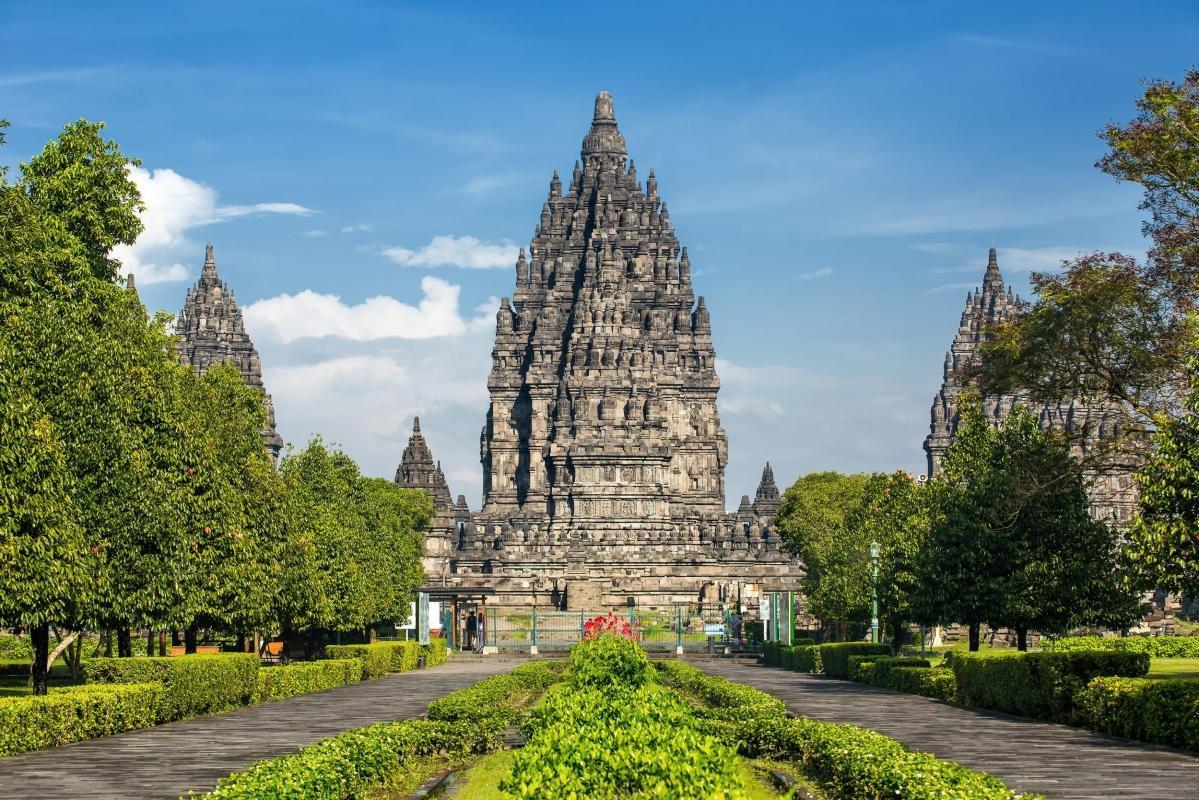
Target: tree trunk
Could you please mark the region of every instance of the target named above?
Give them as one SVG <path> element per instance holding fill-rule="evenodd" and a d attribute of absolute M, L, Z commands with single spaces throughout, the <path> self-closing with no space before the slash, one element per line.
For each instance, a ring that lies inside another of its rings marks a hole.
<path fill-rule="evenodd" d="M 237 633 L 235 648 L 237 652 L 242 653 L 247 652 L 246 644 L 247 640 L 246 634 L 242 632 Z"/>
<path fill-rule="evenodd" d="M 51 652 L 47 656 L 45 667 L 46 672 L 48 673 L 55 660 L 77 640 L 80 634 L 78 632 L 69 634 L 64 636 L 55 629 L 55 633 L 60 640 L 58 646 Z M 77 671 L 72 667 L 72 676 Z"/>
<path fill-rule="evenodd" d="M 124 658 L 132 657 L 131 633 L 129 628 L 123 627 L 117 629 L 118 656 Z"/>
<path fill-rule="evenodd" d="M 105 656 L 107 658 L 113 658 L 113 633 L 111 629 L 106 629 L 103 636 L 104 640 Z"/>
<path fill-rule="evenodd" d="M 165 657 L 167 653 L 166 637 L 167 635 L 165 631 L 160 631 L 158 635 L 158 655 L 161 657 Z"/>
<path fill-rule="evenodd" d="M 44 623 L 30 627 L 30 633 L 33 650 L 31 669 L 31 679 L 32 691 L 34 695 L 45 695 L 48 691 L 48 672 L 50 627 L 48 623 Z"/>
<path fill-rule="evenodd" d="M 153 631 L 149 628 L 147 628 L 146 635 L 146 655 L 152 658 L 155 654 L 155 639 Z"/>
<path fill-rule="evenodd" d="M 184 638 L 185 654 L 195 654 L 197 649 L 197 638 L 198 626 L 194 623 L 185 630 Z"/>
<path fill-rule="evenodd" d="M 980 623 L 976 622 L 969 623 L 969 652 L 978 652 L 980 645 Z"/>
<path fill-rule="evenodd" d="M 1017 647 L 1019 652 L 1026 652 L 1028 648 L 1027 636 L 1028 632 L 1027 627 L 1020 627 L 1016 627 L 1017 637 Z"/>
<path fill-rule="evenodd" d="M 171 646 L 180 646 L 183 644 L 181 636 L 179 630 L 176 629 L 171 631 Z"/>

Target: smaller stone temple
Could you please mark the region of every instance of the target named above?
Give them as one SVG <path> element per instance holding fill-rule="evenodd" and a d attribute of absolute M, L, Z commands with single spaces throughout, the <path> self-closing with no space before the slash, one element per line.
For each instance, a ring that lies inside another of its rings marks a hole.
<path fill-rule="evenodd" d="M 247 385 L 261 390 L 268 415 L 267 427 L 262 431 L 264 444 L 276 462 L 283 446 L 282 437 L 276 432 L 274 407 L 270 395 L 265 391 L 258 352 L 245 329 L 242 314 L 234 294 L 218 276 L 212 244 L 208 244 L 200 280 L 190 290 L 176 321 L 177 347 L 181 362 L 202 373 L 213 365 L 232 364 L 238 367 Z"/>
<path fill-rule="evenodd" d="M 1021 303 L 1010 286 L 1005 285 L 998 263 L 996 248 L 990 248 L 981 288 L 968 293 L 957 331 L 944 362 L 942 384 L 932 403 L 930 431 L 924 443 L 930 478 L 937 474 L 960 421 L 958 406 L 966 385 L 965 377 L 971 365 L 976 363 L 989 329 L 1017 317 L 1021 313 Z M 1034 407 L 1043 428 L 1054 428 L 1078 433 L 1080 452 L 1091 442 L 1113 434 L 1117 416 L 1110 409 L 1074 399 L 1064 399 L 1060 402 Z M 1136 514 L 1137 492 L 1130 463 L 1097 473 L 1088 474 L 1088 490 L 1094 516 L 1119 525 L 1127 523 Z M 984 415 L 995 424 L 1008 415 L 1016 403 L 1030 405 L 1025 397 L 1015 393 L 982 397 Z"/>

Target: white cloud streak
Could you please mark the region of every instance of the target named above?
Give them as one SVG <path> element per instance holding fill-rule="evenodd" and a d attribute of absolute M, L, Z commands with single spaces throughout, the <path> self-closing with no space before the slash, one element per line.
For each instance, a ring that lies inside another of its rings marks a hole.
<path fill-rule="evenodd" d="M 470 235 L 456 236 L 451 234 L 434 236 L 428 244 L 415 250 L 397 246 L 382 249 L 382 255 L 400 266 L 430 268 L 445 266 L 475 269 L 488 269 L 514 266 L 519 249 L 512 241 L 505 239 L 498 243 L 486 242 Z"/>
<path fill-rule="evenodd" d="M 808 281 L 815 280 L 831 276 L 833 273 L 833 268 L 825 267 L 813 271 L 798 273 L 795 277 L 801 281 Z"/>
<path fill-rule="evenodd" d="M 144 230 L 133 245 L 118 245 L 111 254 L 123 263 L 122 272 L 134 274 L 139 285 L 183 281 L 192 274 L 182 259 L 199 255 L 198 246 L 188 240 L 186 233 L 196 228 L 255 214 L 279 214 L 297 216 L 309 216 L 318 212 L 298 204 L 286 202 L 268 202 L 246 205 L 219 205 L 217 190 L 167 168 L 151 170 L 135 166 L 130 168 L 130 177 L 138 186 L 145 208 L 141 214 Z"/>

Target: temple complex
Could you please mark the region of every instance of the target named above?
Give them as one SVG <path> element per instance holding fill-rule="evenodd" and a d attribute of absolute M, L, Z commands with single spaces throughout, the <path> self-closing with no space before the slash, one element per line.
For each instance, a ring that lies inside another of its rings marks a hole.
<path fill-rule="evenodd" d="M 999 268 L 996 251 L 991 247 L 981 289 L 969 293 L 952 345 L 945 358 L 942 384 L 932 403 L 930 432 L 924 443 L 930 477 L 936 475 L 959 423 L 958 404 L 960 396 L 966 387 L 964 379 L 970 365 L 977 362 L 979 348 L 985 338 L 988 327 L 1002 323 L 1021 313 L 1019 299 L 1004 281 Z M 1088 489 L 1094 516 L 1120 524 L 1128 522 L 1136 513 L 1137 493 L 1130 466 L 1087 475 Z M 1089 442 L 1111 435 L 1116 416 L 1100 407 L 1072 399 L 1053 404 L 1046 404 L 1036 409 L 1042 426 L 1063 429 L 1079 434 L 1080 450 Z M 996 424 L 1008 414 L 1016 403 L 1028 404 L 1019 394 L 983 397 L 983 413 Z"/>
<path fill-rule="evenodd" d="M 479 441 L 484 478 L 482 511 L 470 513 L 461 498 L 454 504 L 416 423 L 396 478 L 399 484 L 429 489 L 437 500 L 439 530 L 432 531 L 427 568 L 432 582 L 496 588 L 501 605 L 523 607 L 548 597 L 563 608 L 598 609 L 633 602 L 648 609 L 701 600 L 753 603 L 760 592 L 800 588 L 801 567 L 782 550 L 773 518 L 781 499 L 768 464 L 754 498 L 730 515 L 725 509 L 727 440 L 715 403 L 719 388 L 708 307 L 693 291 L 690 258 L 678 240 L 652 169 L 642 185 L 617 125 L 611 96 L 600 92 L 579 160 L 566 184 L 555 171 L 529 247 L 517 257 L 514 295 L 500 301 L 488 388 L 491 400 Z"/>
<path fill-rule="evenodd" d="M 212 244 L 206 246 L 206 256 L 200 279 L 190 291 L 176 321 L 177 346 L 181 362 L 201 373 L 216 364 L 232 364 L 238 367 L 246 383 L 262 391 L 268 419 L 267 426 L 262 432 L 264 444 L 276 461 L 284 444 L 275 427 L 275 413 L 270 395 L 265 392 L 258 353 L 245 329 L 242 315 L 234 295 L 217 274 Z"/>

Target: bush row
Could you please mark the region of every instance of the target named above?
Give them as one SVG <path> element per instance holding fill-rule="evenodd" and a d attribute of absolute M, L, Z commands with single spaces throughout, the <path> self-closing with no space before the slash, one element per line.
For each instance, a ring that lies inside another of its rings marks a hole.
<path fill-rule="evenodd" d="M 784 646 L 777 642 L 765 642 L 763 664 L 770 666 L 777 666 L 801 672 L 822 672 L 828 675 L 844 679 L 849 679 L 849 659 L 854 656 L 881 656 L 890 655 L 890 649 L 888 645 L 863 642 L 851 642 L 829 643 L 817 645 L 805 643 L 792 646 Z"/>
<path fill-rule="evenodd" d="M 6 756 L 154 725 L 158 719 L 158 708 L 164 701 L 164 688 L 159 682 L 121 685 L 88 685 L 65 688 L 43 696 L 27 696 L 0 699 L 0 756 Z"/>
<path fill-rule="evenodd" d="M 431 638 L 429 645 L 421 647 L 426 658 L 426 667 L 431 667 L 440 665 L 445 663 L 448 657 L 448 647 L 446 638 Z"/>
<path fill-rule="evenodd" d="M 1148 654 L 1110 651 L 1046 652 L 1024 652 L 983 651 L 974 653 L 954 652 L 950 660 L 957 684 L 957 700 L 964 705 L 989 709 L 1039 719 L 1070 723 L 1074 721 L 1075 696 L 1093 679 L 1100 676 L 1136 677 L 1145 675 L 1149 667 Z"/>
<path fill-rule="evenodd" d="M 380 724 L 348 732 L 316 743 L 293 754 L 257 763 L 243 772 L 224 777 L 207 797 L 234 800 L 342 800 L 353 797 L 373 796 L 371 792 L 398 774 L 418 775 L 429 768 L 421 759 L 435 755 L 453 760 L 472 754 L 489 752 L 499 746 L 504 730 L 515 714 L 561 677 L 565 664 L 537 662 L 519 667 L 509 675 L 495 676 L 429 704 L 429 719 Z M 355 664 L 354 674 L 360 676 L 360 667 Z"/>
<path fill-rule="evenodd" d="M 1075 698 L 1076 722 L 1099 732 L 1176 747 L 1199 750 L 1199 680 L 1157 680 L 1121 677 L 1095 677 Z"/>
<path fill-rule="evenodd" d="M 228 710 L 250 703 L 258 687 L 259 659 L 255 654 L 236 653 L 215 655 L 193 655 L 182 657 L 99 658 L 84 664 L 84 674 L 90 684 L 133 684 L 157 682 L 164 685 L 163 701 L 158 705 L 158 721 L 163 722 Z"/>
<path fill-rule="evenodd" d="M 262 702 L 282 699 L 308 693 L 323 691 L 360 682 L 363 672 L 361 660 L 354 658 L 343 658 L 311 662 L 300 662 L 279 666 L 261 668 L 257 674 L 257 683 L 252 702 Z"/>
<path fill-rule="evenodd" d="M 438 754 L 452 757 L 490 751 L 496 744 L 503 730 L 475 725 L 414 720 L 380 724 L 347 732 L 318 742 L 291 754 L 258 763 L 245 770 L 225 777 L 204 797 L 244 800 L 336 800 L 366 796 L 366 792 L 384 782 L 402 767 L 414 768 L 410 760 Z"/>
<path fill-rule="evenodd" d="M 700 712 L 707 720 L 706 730 L 739 749 L 745 756 L 775 758 L 798 761 L 807 772 L 824 783 L 829 795 L 848 800 L 875 800 L 882 797 L 900 797 L 918 800 L 1005 800 L 1035 797 L 1015 793 L 993 776 L 973 771 L 925 753 L 912 752 L 898 742 L 878 733 L 850 725 L 786 718 L 785 713 L 771 702 L 775 699 L 749 686 L 732 690 L 720 685 L 731 682 L 686 665 L 669 668 L 671 679 L 686 687 L 693 696 L 742 704 L 742 710 L 755 709 L 754 714 L 735 715 L 736 707 L 711 705 Z"/>
<path fill-rule="evenodd" d="M 1063 652 L 1108 650 L 1112 651 L 1145 653 L 1152 657 L 1177 658 L 1199 658 L 1199 636 L 1184 637 L 1179 636 L 1146 637 L 1134 636 L 1124 637 L 1078 636 L 1045 640 L 1040 643 L 1040 648 L 1044 651 Z"/>
<path fill-rule="evenodd" d="M 634 643 L 609 634 L 576 646 L 571 652 L 569 680 L 547 691 L 544 703 L 530 714 L 525 729 L 530 738 L 524 747 L 515 753 L 512 773 L 500 782 L 500 790 L 522 800 L 535 798 L 698 797 L 719 799 L 739 797 L 737 767 L 733 750 L 700 731 L 690 705 L 676 692 L 654 683 L 655 672 L 644 652 Z"/>

